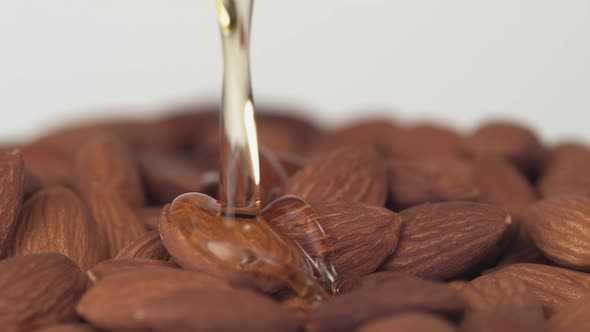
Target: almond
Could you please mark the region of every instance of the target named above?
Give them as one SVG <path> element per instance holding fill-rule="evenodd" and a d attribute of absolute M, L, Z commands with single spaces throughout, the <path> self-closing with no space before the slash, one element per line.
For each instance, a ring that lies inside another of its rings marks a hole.
<path fill-rule="evenodd" d="M 542 145 L 536 135 L 529 129 L 516 124 L 504 122 L 490 122 L 480 127 L 471 135 L 462 142 L 461 149 L 465 155 L 475 158 L 485 156 L 491 156 L 503 158 L 511 162 L 526 173 L 532 175 L 537 172 L 543 151 Z"/>
<path fill-rule="evenodd" d="M 168 260 L 170 256 L 161 239 L 159 231 L 152 231 L 147 233 L 129 244 L 125 247 L 117 254 L 116 258 L 138 258 L 147 259 Z"/>
<path fill-rule="evenodd" d="M 4 152 L 0 152 L 0 259 L 4 258 L 10 248 L 12 238 L 17 222 L 19 210 L 23 199 L 25 180 L 25 172 L 22 155 L 19 150 L 11 150 Z"/>
<path fill-rule="evenodd" d="M 521 263 L 510 265 L 491 273 L 503 278 L 510 277 L 523 281 L 531 292 L 536 296 L 543 306 L 546 314 L 550 315 L 556 312 L 569 303 L 579 300 L 586 294 L 590 293 L 590 274 L 568 270 L 561 268 L 536 264 Z"/>
<path fill-rule="evenodd" d="M 124 258 L 115 258 L 103 261 L 93 267 L 87 271 L 87 275 L 91 281 L 95 283 L 106 276 L 118 273 L 127 272 L 135 270 L 142 270 L 156 268 L 163 268 L 165 269 L 170 268 L 175 269 L 179 267 L 172 263 L 164 261 L 152 259 Z"/>
<path fill-rule="evenodd" d="M 467 200 L 475 200 L 479 194 L 478 190 L 470 178 L 471 166 L 466 162 L 453 158 L 430 158 L 428 159 L 393 159 L 388 163 L 389 188 L 394 206 L 401 209 L 428 202 Z"/>
<path fill-rule="evenodd" d="M 361 332 L 442 332 L 452 332 L 456 331 L 455 326 L 446 320 L 435 315 L 416 311 L 416 312 L 409 311 L 411 312 L 397 314 L 389 317 L 376 320 L 364 325 L 356 331 Z"/>
<path fill-rule="evenodd" d="M 485 311 L 471 312 L 467 314 L 465 320 L 462 322 L 460 332 L 494 332 L 498 331 L 509 332 L 550 332 L 549 327 L 544 320 L 542 314 L 535 310 L 527 310 L 526 308 L 503 305 Z"/>
<path fill-rule="evenodd" d="M 386 197 L 386 167 L 384 162 L 374 149 L 370 147 L 351 146 L 338 149 L 325 154 L 319 155 L 311 159 L 306 166 L 292 177 L 284 193 L 299 196 L 309 202 L 336 201 L 353 201 L 380 206 L 384 206 Z"/>
<path fill-rule="evenodd" d="M 474 311 L 489 310 L 502 305 L 507 305 L 518 308 L 522 308 L 543 314 L 543 310 L 541 304 L 533 293 L 529 289 L 524 281 L 504 274 L 498 274 L 491 273 L 482 276 L 469 282 L 461 291 L 466 300 L 468 309 Z"/>
<path fill-rule="evenodd" d="M 132 156 L 130 150 L 115 136 L 108 134 L 100 134 L 90 139 L 87 143 L 83 145 L 77 157 L 76 164 L 77 182 L 79 187 L 83 193 L 93 186 L 99 186 L 119 195 L 121 199 L 132 207 L 139 207 L 144 205 L 145 199 L 137 162 Z"/>
<path fill-rule="evenodd" d="M 54 325 L 35 330 L 34 332 L 92 332 L 97 331 L 94 329 L 87 324 L 75 323 L 69 323 L 65 324 L 62 324 Z"/>
<path fill-rule="evenodd" d="M 142 222 L 147 230 L 158 230 L 159 219 L 162 214 L 163 208 L 162 206 L 151 206 L 149 207 L 144 207 L 137 210 L 136 211 L 137 216 Z"/>
<path fill-rule="evenodd" d="M 567 305 L 549 320 L 552 332 L 584 332 L 590 330 L 590 320 L 588 320 L 590 313 L 590 293 L 582 299 Z"/>
<path fill-rule="evenodd" d="M 367 274 L 376 270 L 381 264 L 393 251 L 398 240 L 401 223 L 400 217 L 395 213 L 384 208 L 351 202 L 338 202 L 314 203 L 310 205 L 297 197 L 287 196 L 276 201 L 262 212 L 262 216 L 274 224 L 278 224 L 281 230 L 301 246 L 305 253 L 317 261 L 326 260 L 337 273 L 339 277 L 344 277 Z"/>
<path fill-rule="evenodd" d="M 486 204 L 466 202 L 444 202 L 442 203 L 425 204 L 404 210 L 400 213 L 403 223 L 400 239 L 395 251 L 382 268 L 386 270 L 406 272 L 427 279 L 446 280 L 457 276 L 476 266 L 486 258 L 505 235 L 511 220 L 508 214 L 501 209 Z"/>
<path fill-rule="evenodd" d="M 109 275 L 99 280 L 82 298 L 76 308 L 79 315 L 99 329 L 112 330 L 124 330 L 136 328 L 135 311 L 150 299 L 160 297 L 176 290 L 191 288 L 229 288 L 226 284 L 219 280 L 203 274 L 167 268 L 158 268 L 156 269 L 143 269 Z"/>
<path fill-rule="evenodd" d="M 412 275 L 401 272 L 389 271 L 382 271 L 369 274 L 362 276 L 357 276 L 347 277 L 340 280 L 333 284 L 332 288 L 335 293 L 340 294 L 346 293 L 360 288 L 365 287 L 371 286 L 394 280 L 401 278 L 405 278 L 416 279 Z"/>
<path fill-rule="evenodd" d="M 29 331 L 38 327 L 61 322 L 72 321 L 76 319 L 74 307 L 80 296 L 86 288 L 87 280 L 81 272 L 77 265 L 65 256 L 53 253 L 15 257 L 0 261 L 0 321 L 0 331 Z"/>
<path fill-rule="evenodd" d="M 297 320 L 289 315 L 279 304 L 265 297 L 245 290 L 209 289 L 201 288 L 175 291 L 150 300 L 135 311 L 134 316 L 138 327 L 144 327 L 151 331 L 176 331 L 180 332 L 199 331 L 253 332 L 264 331 L 276 331 L 293 332 L 300 331 Z"/>
<path fill-rule="evenodd" d="M 23 158 L 28 169 L 38 176 L 42 185 L 47 186 L 60 185 L 70 187 L 74 185 L 75 181 L 74 162 L 72 156 L 54 147 L 33 144 L 23 147 Z"/>
<path fill-rule="evenodd" d="M 434 124 L 424 123 L 411 128 L 395 131 L 390 136 L 383 148 L 385 154 L 391 157 L 399 159 L 402 158 L 415 159 L 446 157 L 456 156 L 459 151 L 459 145 L 461 141 L 461 136 L 451 129 L 439 126 Z"/>
<path fill-rule="evenodd" d="M 527 230 L 534 243 L 545 256 L 562 266 L 590 272 L 590 197 L 582 196 L 554 196 L 543 200 L 531 206 L 526 215 Z"/>
<path fill-rule="evenodd" d="M 365 287 L 331 299 L 312 312 L 307 323 L 307 331 L 313 332 L 318 331 L 327 332 L 336 331 L 341 332 L 354 331 L 360 326 L 370 321 L 405 311 L 423 311 L 444 315 L 452 319 L 461 318 L 463 311 L 464 303 L 459 293 L 447 285 L 437 282 L 421 280 L 417 278 L 402 278 L 373 286 Z"/>
<path fill-rule="evenodd" d="M 68 257 L 78 264 L 80 268 L 84 271 L 93 266 L 98 262 L 106 258 L 108 248 L 103 245 L 97 236 L 97 227 L 86 206 L 71 190 L 61 187 L 52 187 L 38 192 L 23 205 L 14 241 L 13 255 L 22 255 L 55 252 L 60 253 Z"/>
<path fill-rule="evenodd" d="M 547 197 L 557 195 L 566 195 L 573 194 L 590 195 L 590 148 L 581 144 L 571 143 L 565 143 L 557 146 L 550 150 L 546 159 L 544 171 L 538 184 L 538 188 L 543 197 Z"/>
<path fill-rule="evenodd" d="M 379 151 L 383 150 L 384 146 L 388 144 L 390 137 L 400 130 L 399 126 L 388 119 L 383 119 L 375 118 L 373 119 L 368 119 L 348 125 L 331 132 L 327 132 L 320 135 L 313 145 L 312 152 L 315 154 L 323 153 L 346 146 L 361 144 L 367 146 L 371 146 Z"/>

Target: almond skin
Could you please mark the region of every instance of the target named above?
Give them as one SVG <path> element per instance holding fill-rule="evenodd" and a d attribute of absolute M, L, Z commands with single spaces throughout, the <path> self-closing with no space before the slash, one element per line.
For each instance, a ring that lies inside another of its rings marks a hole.
<path fill-rule="evenodd" d="M 22 155 L 19 150 L 9 150 L 11 151 L 0 152 L 0 259 L 5 258 L 10 248 L 12 238 L 16 225 L 19 211 L 23 199 L 25 183 L 25 170 Z"/>
<path fill-rule="evenodd" d="M 549 326 L 545 321 L 543 317 L 538 311 L 532 310 L 527 310 L 526 308 L 505 305 L 495 307 L 485 311 L 472 312 L 468 313 L 461 325 L 460 332 L 494 332 L 498 331 L 509 332 L 550 332 Z"/>
<path fill-rule="evenodd" d="M 161 260 L 165 261 L 169 259 L 170 255 L 166 249 L 161 239 L 159 231 L 152 231 L 147 233 L 129 244 L 125 247 L 117 254 L 116 258 L 130 258 L 153 259 Z"/>
<path fill-rule="evenodd" d="M 517 264 L 513 264 L 491 273 L 502 278 L 507 277 L 511 277 L 523 281 L 531 292 L 536 296 L 543 306 L 546 315 L 551 315 L 559 310 L 566 305 L 580 299 L 590 292 L 590 274 L 568 270 L 563 268 L 556 267 L 537 264 L 521 263 Z"/>
<path fill-rule="evenodd" d="M 54 187 L 40 191 L 32 197 L 23 205 L 20 220 L 14 240 L 13 255 L 22 255 L 55 252 L 60 253 L 68 257 L 78 264 L 80 268 L 84 271 L 93 266 L 98 262 L 106 258 L 108 249 L 97 236 L 97 227 L 86 206 L 71 190 L 61 187 Z"/>
<path fill-rule="evenodd" d="M 74 262 L 61 254 L 49 253 L 9 258 L 0 262 L 0 315 L 0 331 L 29 331 L 38 327 L 61 322 L 74 321 L 76 317 L 74 308 L 79 298 L 86 288 L 87 280 Z"/>
<path fill-rule="evenodd" d="M 336 331 L 341 332 L 354 331 L 360 326 L 370 321 L 405 311 L 423 311 L 443 315 L 451 319 L 456 319 L 462 317 L 464 306 L 463 299 L 457 291 L 445 284 L 437 282 L 421 280 L 417 278 L 401 278 L 361 289 L 336 297 L 325 303 L 312 312 L 306 325 L 308 331 L 313 332 L 318 331 L 327 332 Z"/>
<path fill-rule="evenodd" d="M 308 164 L 293 176 L 284 192 L 286 194 L 299 196 L 309 202 L 336 201 L 354 201 L 384 207 L 387 189 L 386 180 L 386 168 L 385 163 L 373 148 L 360 146 L 350 146 L 337 149 L 327 153 L 318 155 L 309 160 Z"/>
<path fill-rule="evenodd" d="M 576 194 L 590 196 L 590 147 L 575 143 L 564 143 L 555 147 L 548 152 L 544 165 L 544 170 L 538 185 L 539 191 L 543 197 Z"/>
<path fill-rule="evenodd" d="M 155 269 L 142 269 L 108 275 L 98 281 L 82 298 L 76 308 L 79 315 L 100 329 L 111 330 L 124 330 L 136 328 L 134 312 L 142 306 L 147 300 L 163 296 L 175 290 L 191 288 L 230 288 L 225 283 L 209 276 L 198 273 L 166 268 L 159 268 Z"/>
<path fill-rule="evenodd" d="M 419 312 L 410 312 L 397 314 L 393 316 L 376 320 L 362 326 L 357 332 L 456 332 L 455 326 L 446 320 L 435 315 Z"/>
<path fill-rule="evenodd" d="M 435 124 L 424 123 L 411 128 L 407 128 L 393 132 L 387 141 L 387 144 L 382 147 L 385 155 L 395 158 L 418 159 L 428 158 L 449 157 L 456 156 L 459 151 L 459 147 L 462 137 L 452 129 L 439 126 Z"/>
<path fill-rule="evenodd" d="M 555 196 L 543 200 L 531 206 L 526 215 L 526 224 L 529 235 L 537 247 L 546 257 L 562 266 L 584 271 L 590 271 L 590 198 L 585 196 Z"/>
<path fill-rule="evenodd" d="M 138 327 L 146 328 L 151 331 L 170 331 L 181 332 L 208 331 L 243 332 L 274 331 L 295 332 L 300 331 L 297 320 L 289 315 L 279 304 L 268 298 L 250 291 L 243 290 L 211 289 L 198 289 L 178 290 L 147 301 L 135 311 L 134 316 Z"/>
<path fill-rule="evenodd" d="M 115 258 L 103 261 L 89 269 L 86 273 L 90 280 L 94 283 L 107 276 L 119 273 L 127 272 L 135 270 L 141 270 L 157 268 L 172 269 L 177 269 L 178 266 L 170 262 L 152 259 L 124 258 Z"/>
<path fill-rule="evenodd" d="M 309 204 L 297 197 L 287 196 L 279 199 L 269 206 L 262 212 L 262 216 L 299 244 L 304 251 L 317 262 L 324 262 L 330 265 L 329 269 L 334 269 L 340 278 L 371 273 L 377 269 L 381 264 L 393 251 L 398 241 L 401 223 L 401 218 L 395 213 L 387 209 L 360 203 L 348 202 L 337 202 L 315 203 Z"/>
<path fill-rule="evenodd" d="M 383 270 L 406 272 L 425 279 L 446 280 L 457 276 L 471 269 L 484 260 L 504 237 L 511 220 L 508 214 L 499 208 L 486 204 L 467 202 L 444 202 L 420 205 L 400 212 L 403 222 L 400 240 L 393 254 L 382 268 Z"/>
<path fill-rule="evenodd" d="M 428 202 L 451 201 L 459 200 L 464 201 L 475 200 L 479 194 L 478 190 L 470 178 L 471 166 L 466 162 L 453 158 L 431 158 L 427 159 L 392 159 L 388 164 L 389 187 L 392 202 L 396 208 L 402 209 Z"/>
<path fill-rule="evenodd" d="M 564 307 L 555 315 L 549 321 L 551 327 L 551 331 L 556 332 L 584 332 L 590 330 L 590 320 L 588 320 L 590 313 L 590 294 L 579 301 L 574 302 Z"/>

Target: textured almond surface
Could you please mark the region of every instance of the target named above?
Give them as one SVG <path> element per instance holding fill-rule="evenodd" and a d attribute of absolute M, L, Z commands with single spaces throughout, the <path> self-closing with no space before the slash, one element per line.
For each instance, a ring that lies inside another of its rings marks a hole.
<path fill-rule="evenodd" d="M 414 310 L 431 312 L 447 316 L 451 318 L 457 318 L 462 315 L 464 306 L 463 299 L 457 291 L 445 284 L 431 281 L 426 281 L 415 278 L 400 279 L 395 280 L 360 289 L 334 298 L 312 311 L 307 324 L 308 331 L 318 331 L 327 332 L 336 331 L 340 332 L 353 331 L 361 325 L 373 320 L 400 312 Z"/>
<path fill-rule="evenodd" d="M 77 313 L 95 326 L 108 330 L 135 328 L 134 317 L 134 312 L 149 299 L 159 297 L 178 289 L 195 288 L 229 288 L 226 284 L 212 277 L 202 274 L 174 269 L 160 268 L 156 269 L 143 269 L 109 275 L 101 279 L 85 294 L 76 307 Z"/>
<path fill-rule="evenodd" d="M 152 259 L 126 258 L 115 258 L 103 261 L 89 269 L 86 273 L 89 278 L 92 282 L 96 282 L 106 276 L 118 273 L 127 272 L 134 270 L 140 270 L 156 268 L 170 268 L 174 269 L 179 267 L 178 266 L 170 262 Z"/>
<path fill-rule="evenodd" d="M 555 196 L 543 200 L 533 205 L 528 211 L 526 217 L 526 226 L 531 239 L 543 254 L 553 261 L 563 266 L 585 271 L 590 271 L 590 197 L 582 196 Z"/>
<path fill-rule="evenodd" d="M 97 227 L 88 210 L 81 200 L 71 190 L 61 187 L 52 187 L 38 192 L 23 205 L 19 223 L 14 241 L 13 254 L 20 255 L 55 252 L 60 253 L 68 257 L 78 264 L 81 269 L 85 271 L 107 256 L 107 248 L 97 236 Z"/>
<path fill-rule="evenodd" d="M 456 331 L 455 326 L 446 320 L 435 315 L 418 312 L 410 312 L 406 313 L 402 313 L 386 318 L 379 319 L 362 326 L 361 328 L 356 331 L 360 332 L 452 332 Z"/>
<path fill-rule="evenodd" d="M 255 293 L 243 290 L 213 289 L 190 289 L 186 290 L 180 290 L 149 300 L 134 312 L 133 316 L 138 325 L 152 331 L 199 332 L 212 332 L 216 331 L 239 332 L 277 331 L 292 332 L 299 331 L 297 320 L 291 316 L 276 302 Z"/>
<path fill-rule="evenodd" d="M 465 318 L 461 325 L 460 332 L 467 332 L 550 332 L 549 325 L 545 322 L 541 313 L 535 310 L 530 310 L 520 307 L 514 307 L 507 305 L 494 307 L 487 310 L 467 313 Z"/>
<path fill-rule="evenodd" d="M 384 206 L 387 188 L 386 179 L 386 168 L 385 163 L 373 148 L 369 146 L 349 146 L 318 155 L 310 160 L 306 166 L 292 177 L 289 184 L 283 194 L 296 195 L 310 202 L 335 201 L 355 201 L 380 206 Z"/>
<path fill-rule="evenodd" d="M 578 300 L 590 293 L 590 275 L 582 272 L 578 272 L 562 268 L 537 264 L 522 263 L 511 265 L 491 273 L 498 275 L 503 278 L 506 276 L 518 279 L 524 282 L 530 291 L 534 294 L 544 307 L 546 314 L 550 315 L 561 310 L 561 308 L 570 303 Z"/>
<path fill-rule="evenodd" d="M 23 199 L 24 189 L 25 173 L 22 155 L 17 149 L 5 152 L 0 152 L 0 259 L 5 257 L 10 247 L 10 242 L 14 232 L 20 207 Z"/>
<path fill-rule="evenodd" d="M 75 263 L 63 255 L 51 253 L 15 257 L 0 261 L 0 330 L 8 332 L 15 331 L 29 331 L 35 328 L 50 324 L 76 320 L 74 308 L 80 296 L 86 288 L 87 280 Z"/>
<path fill-rule="evenodd" d="M 590 292 L 589 294 L 579 301 L 574 302 L 566 306 L 550 319 L 549 323 L 553 332 L 583 332 L 590 331 L 590 308 Z"/>
<path fill-rule="evenodd" d="M 400 212 L 403 222 L 400 240 L 393 254 L 382 268 L 386 270 L 406 272 L 427 279 L 445 280 L 457 276 L 475 266 L 483 260 L 503 237 L 511 221 L 510 217 L 502 209 L 486 204 L 466 202 L 442 202 L 444 203 L 423 204 Z"/>
<path fill-rule="evenodd" d="M 168 260 L 170 256 L 161 239 L 159 231 L 152 231 L 130 243 L 119 252 L 116 257 L 119 258 L 140 258 L 147 259 Z"/>

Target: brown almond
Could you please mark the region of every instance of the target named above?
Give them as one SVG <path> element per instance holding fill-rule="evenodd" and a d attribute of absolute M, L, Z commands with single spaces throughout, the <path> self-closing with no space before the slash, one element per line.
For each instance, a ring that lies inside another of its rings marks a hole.
<path fill-rule="evenodd" d="M 501 305 L 508 305 L 513 307 L 536 311 L 542 315 L 543 311 L 541 304 L 533 293 L 529 289 L 524 281 L 512 277 L 508 275 L 490 273 L 479 277 L 471 281 L 461 290 L 466 300 L 468 309 L 474 311 L 489 310 Z"/>
<path fill-rule="evenodd" d="M 23 199 L 25 183 L 25 172 L 22 155 L 19 150 L 9 150 L 11 151 L 0 152 L 0 259 L 5 258 L 10 248 L 12 237 L 15 230 L 19 211 Z"/>
<path fill-rule="evenodd" d="M 475 185 L 479 191 L 479 202 L 492 204 L 505 209 L 515 218 L 520 219 L 522 213 L 532 204 L 537 200 L 537 195 L 533 187 L 522 173 L 513 165 L 504 159 L 495 157 L 483 157 L 474 161 L 472 168 L 472 178 Z"/>
<path fill-rule="evenodd" d="M 389 317 L 376 320 L 364 325 L 356 331 L 361 332 L 453 332 L 457 330 L 454 325 L 448 321 L 435 315 L 416 311 L 417 312 L 410 312 L 397 314 Z"/>
<path fill-rule="evenodd" d="M 250 291 L 242 290 L 212 289 L 181 289 L 147 301 L 135 311 L 134 317 L 138 327 L 146 328 L 151 331 L 197 332 L 214 331 L 239 332 L 277 331 L 292 332 L 300 331 L 297 320 L 289 315 L 279 304 L 265 297 Z"/>
<path fill-rule="evenodd" d="M 581 144 L 573 143 L 564 143 L 555 147 L 548 152 L 545 162 L 543 173 L 538 183 L 538 187 L 539 191 L 543 197 L 574 194 L 590 195 L 590 148 Z"/>
<path fill-rule="evenodd" d="M 395 207 L 401 209 L 428 202 L 451 201 L 467 201 L 476 199 L 479 195 L 478 190 L 470 178 L 471 166 L 466 162 L 453 158 L 431 158 L 427 159 L 393 159 L 388 163 L 389 188 L 391 195 L 391 199 Z"/>
<path fill-rule="evenodd" d="M 207 128 L 219 128 L 219 105 L 215 104 L 200 104 L 196 105 L 182 105 L 166 111 L 164 118 L 158 120 L 156 124 L 156 131 L 157 135 L 161 140 L 163 145 L 177 151 L 190 151 L 195 141 L 195 135 L 199 137 L 204 135 Z"/>
<path fill-rule="evenodd" d="M 563 268 L 556 267 L 537 264 L 521 263 L 510 265 L 491 273 L 504 277 L 511 277 L 523 281 L 531 292 L 536 296 L 543 306 L 546 315 L 550 315 L 558 311 L 567 304 L 578 300 L 590 292 L 590 274 L 568 270 Z"/>
<path fill-rule="evenodd" d="M 533 242 L 546 257 L 562 266 L 590 272 L 590 197 L 582 196 L 554 196 L 543 200 L 531 206 L 526 215 L 526 224 L 527 230 Z"/>
<path fill-rule="evenodd" d="M 535 310 L 530 310 L 520 307 L 515 307 L 507 305 L 492 308 L 488 310 L 467 313 L 465 318 L 461 325 L 460 332 L 495 332 L 499 331 L 508 332 L 550 332 L 549 326 L 545 321 L 541 313 Z"/>
<path fill-rule="evenodd" d="M 461 149 L 465 155 L 475 158 L 485 156 L 490 156 L 503 158 L 511 162 L 527 174 L 535 174 L 538 170 L 541 157 L 543 152 L 543 148 L 537 136 L 529 129 L 516 124 L 504 122 L 491 122 L 481 126 L 471 135 L 462 142 Z"/>
<path fill-rule="evenodd" d="M 131 242 L 117 254 L 116 258 L 138 258 L 145 259 L 168 260 L 170 256 L 161 239 L 159 231 L 151 231 Z"/>
<path fill-rule="evenodd" d="M 144 205 L 145 201 L 144 193 L 137 163 L 127 146 L 114 135 L 106 134 L 98 134 L 81 147 L 80 153 L 77 155 L 76 166 L 76 171 L 78 187 L 84 193 L 94 186 L 99 186 L 119 195 L 124 202 L 132 207 L 136 208 Z"/>
<path fill-rule="evenodd" d="M 551 332 L 585 332 L 590 330 L 590 321 L 588 318 L 590 315 L 590 293 L 580 300 L 567 305 L 550 319 Z"/>
<path fill-rule="evenodd" d="M 103 261 L 94 266 L 86 272 L 87 275 L 91 281 L 95 283 L 106 276 L 118 273 L 127 272 L 135 270 L 140 270 L 156 268 L 162 268 L 166 269 L 168 268 L 177 269 L 178 266 L 170 262 L 152 259 L 126 258 L 116 258 Z"/>
<path fill-rule="evenodd" d="M 492 251 L 505 235 L 511 220 L 508 214 L 501 209 L 487 204 L 467 202 L 441 202 L 443 203 L 423 204 L 400 212 L 403 222 L 400 240 L 393 254 L 381 269 L 385 270 L 406 272 L 427 279 L 446 280 L 457 276 L 475 267 L 490 255 Z"/>
<path fill-rule="evenodd" d="M 302 247 L 308 255 L 319 261 L 324 260 L 331 265 L 341 278 L 357 275 L 362 275 L 374 272 L 393 251 L 399 238 L 401 219 L 397 214 L 387 209 L 360 203 L 348 202 L 307 203 L 297 197 L 283 197 L 272 204 L 262 212 L 263 217 L 272 223 L 281 227 L 280 229 Z"/>
<path fill-rule="evenodd" d="M 84 271 L 93 266 L 98 262 L 106 258 L 108 248 L 103 245 L 97 235 L 97 226 L 83 202 L 69 189 L 61 187 L 52 187 L 40 191 L 28 200 L 23 206 L 14 240 L 14 245 L 12 251 L 13 255 L 22 255 L 55 252 L 60 253 L 68 257 L 78 264 L 80 268 Z"/>
<path fill-rule="evenodd" d="M 224 282 L 206 275 L 177 269 L 161 268 L 154 269 L 142 269 L 108 275 L 98 281 L 82 298 L 76 308 L 79 315 L 99 329 L 112 330 L 136 329 L 136 320 L 135 311 L 151 299 L 163 296 L 175 290 L 191 288 L 229 288 Z"/>
<path fill-rule="evenodd" d="M 423 311 L 443 315 L 451 319 L 456 319 L 462 317 L 464 306 L 463 299 L 457 291 L 445 284 L 437 282 L 421 280 L 417 278 L 403 278 L 369 287 L 365 287 L 334 298 L 320 306 L 312 312 L 306 325 L 308 331 L 313 332 L 318 331 L 327 332 L 336 331 L 341 332 L 354 331 L 360 326 L 370 321 L 405 311 Z"/>
<path fill-rule="evenodd" d="M 90 326 L 86 324 L 76 323 L 69 323 L 65 324 L 60 324 L 42 328 L 33 331 L 35 332 L 93 332 L 97 331 Z"/>
<path fill-rule="evenodd" d="M 171 202 L 179 195 L 189 192 L 203 192 L 208 185 L 208 180 L 201 175 L 194 164 L 178 155 L 156 150 L 142 151 L 139 156 L 139 163 L 142 175 L 146 185 L 146 189 L 153 200 L 159 204 L 166 204 Z"/>
<path fill-rule="evenodd" d="M 0 314 L 0 331 L 28 331 L 43 326 L 56 323 L 72 321 L 76 319 L 74 307 L 79 298 L 86 288 L 87 280 L 74 262 L 62 255 L 53 253 L 15 257 L 0 261 Z"/>
<path fill-rule="evenodd" d="M 424 123 L 414 127 L 392 132 L 387 142 L 383 147 L 384 153 L 389 156 L 395 158 L 419 159 L 428 158 L 449 157 L 456 156 L 459 151 L 459 145 L 461 141 L 461 136 L 452 129 L 433 124 Z"/>
<path fill-rule="evenodd" d="M 22 151 L 26 167 L 38 176 L 43 186 L 47 186 L 60 185 L 69 187 L 73 186 L 75 182 L 74 161 L 72 156 L 57 148 L 49 146 L 32 144 L 24 147 Z"/>
<path fill-rule="evenodd" d="M 388 119 L 383 119 L 375 118 L 373 119 L 368 119 L 345 126 L 334 131 L 324 133 L 317 138 L 310 152 L 313 154 L 325 153 L 342 147 L 359 144 L 373 147 L 379 151 L 383 150 L 384 146 L 388 144 L 390 137 L 400 130 L 398 125 Z"/>
<path fill-rule="evenodd" d="M 372 147 L 351 146 L 338 149 L 325 154 L 318 155 L 310 160 L 306 166 L 292 177 L 284 193 L 298 196 L 310 202 L 335 201 L 354 201 L 384 207 L 387 189 L 386 180 L 386 164 Z"/>

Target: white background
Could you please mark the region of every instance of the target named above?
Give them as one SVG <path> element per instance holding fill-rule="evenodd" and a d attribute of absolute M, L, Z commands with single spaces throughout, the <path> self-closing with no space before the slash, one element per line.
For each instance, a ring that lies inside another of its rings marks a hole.
<path fill-rule="evenodd" d="M 528 122 L 549 141 L 569 137 L 590 138 L 590 0 L 487 0 L 411 0 L 257 0 L 255 5 L 252 59 L 255 94 L 258 102 L 269 100 L 285 100 L 309 107 L 311 117 L 339 122 L 374 111 L 389 112 L 394 116 L 412 120 L 432 116 L 468 130 L 483 119 L 501 116 Z M 0 140 L 29 137 L 43 128 L 76 119 L 106 115 L 144 117 L 163 111 L 167 105 L 206 97 L 217 98 L 220 92 L 221 72 L 221 50 L 213 0 L 0 0 Z"/>

